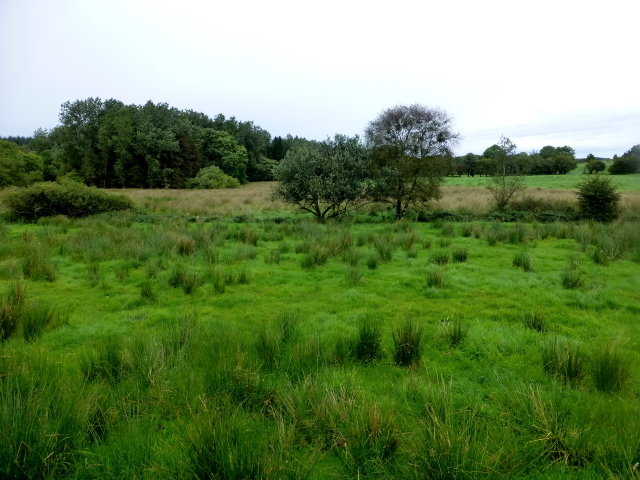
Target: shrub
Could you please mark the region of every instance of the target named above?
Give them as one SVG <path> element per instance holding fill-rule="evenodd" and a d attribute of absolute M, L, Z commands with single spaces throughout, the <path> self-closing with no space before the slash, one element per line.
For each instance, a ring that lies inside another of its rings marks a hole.
<path fill-rule="evenodd" d="M 232 188 L 236 188 L 240 187 L 240 183 L 237 179 L 226 174 L 217 166 L 212 165 L 208 167 L 203 168 L 197 173 L 195 177 L 187 181 L 187 188 L 194 189 L 211 189 Z"/>
<path fill-rule="evenodd" d="M 423 328 L 417 325 L 410 319 L 406 319 L 393 333 L 394 353 L 393 357 L 395 365 L 407 367 L 418 363 L 421 357 L 422 351 L 422 346 Z"/>
<path fill-rule="evenodd" d="M 578 198 L 579 214 L 582 218 L 591 219 L 602 222 L 609 222 L 618 217 L 620 194 L 616 191 L 616 187 L 609 178 L 604 177 L 600 175 L 596 175 L 583 180 L 578 186 Z"/>
<path fill-rule="evenodd" d="M 44 217 L 59 215 L 65 215 L 69 217 L 83 217 L 100 213 L 125 210 L 133 208 L 133 203 L 129 198 L 123 195 L 113 195 L 73 181 L 66 180 L 59 183 L 47 182 L 38 183 L 26 188 L 12 190 L 5 198 L 5 203 L 11 217 L 31 221 Z"/>

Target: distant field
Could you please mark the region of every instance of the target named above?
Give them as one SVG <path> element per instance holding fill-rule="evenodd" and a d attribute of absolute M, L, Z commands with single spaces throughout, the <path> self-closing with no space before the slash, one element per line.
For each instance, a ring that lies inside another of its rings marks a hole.
<path fill-rule="evenodd" d="M 526 181 L 529 188 L 540 187 L 546 189 L 575 189 L 579 182 L 587 175 L 583 175 L 583 167 L 581 164 L 578 168 L 565 175 L 538 175 L 528 176 Z M 609 176 L 618 187 L 620 191 L 631 191 L 640 192 L 640 174 L 634 174 L 630 175 L 621 175 Z M 463 176 L 461 177 L 447 177 L 445 183 L 448 186 L 462 186 L 485 187 L 488 185 L 489 177 L 469 177 Z"/>

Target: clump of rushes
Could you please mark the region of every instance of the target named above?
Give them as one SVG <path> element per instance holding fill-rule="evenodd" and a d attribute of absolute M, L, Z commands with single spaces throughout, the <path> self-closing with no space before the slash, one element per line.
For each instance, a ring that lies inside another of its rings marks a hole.
<path fill-rule="evenodd" d="M 17 327 L 22 316 L 26 295 L 26 290 L 24 286 L 21 282 L 17 282 L 9 286 L 7 293 L 2 299 L 2 303 L 0 307 L 0 340 L 5 340 L 9 338 Z"/>
<path fill-rule="evenodd" d="M 150 300 L 155 300 L 155 292 L 154 283 L 152 279 L 146 278 L 141 284 L 140 290 L 140 294 L 143 299 Z"/>
<path fill-rule="evenodd" d="M 450 346 L 455 347 L 461 344 L 467 335 L 468 329 L 465 323 L 460 319 L 453 319 L 447 318 L 441 321 L 441 328 L 440 337 Z"/>
<path fill-rule="evenodd" d="M 54 268 L 45 250 L 40 246 L 30 246 L 25 248 L 23 261 L 22 264 L 22 273 L 24 277 L 33 280 L 44 280 L 50 282 L 55 281 L 57 276 Z"/>
<path fill-rule="evenodd" d="M 382 333 L 380 323 L 371 319 L 365 319 L 360 322 L 358 326 L 358 330 L 351 343 L 351 355 L 360 362 L 364 364 L 372 363 L 379 359 L 383 356 L 381 340 L 382 340 Z"/>
<path fill-rule="evenodd" d="M 33 340 L 40 336 L 45 331 L 46 327 L 54 323 L 57 319 L 57 312 L 53 307 L 45 303 L 38 301 L 33 301 L 24 310 L 22 317 L 22 331 L 24 339 L 28 342 Z"/>
<path fill-rule="evenodd" d="M 399 366 L 408 367 L 416 364 L 420 361 L 422 353 L 422 348 L 423 328 L 410 319 L 405 319 L 403 322 L 393 333 L 394 355 L 394 363 Z"/>
<path fill-rule="evenodd" d="M 368 269 L 373 270 L 377 269 L 379 264 L 379 260 L 378 255 L 374 253 L 369 256 L 366 261 Z"/>
<path fill-rule="evenodd" d="M 467 262 L 468 258 L 468 249 L 465 247 L 458 247 L 460 248 L 455 248 L 452 253 L 452 258 L 455 263 L 462 263 Z"/>
<path fill-rule="evenodd" d="M 374 247 L 378 253 L 380 261 L 384 263 L 389 262 L 393 257 L 394 249 L 394 245 L 390 238 L 386 236 L 376 237 L 374 240 Z"/>
<path fill-rule="evenodd" d="M 526 251 L 520 251 L 515 254 L 512 263 L 514 267 L 521 268 L 526 272 L 530 272 L 533 271 L 531 255 Z"/>
<path fill-rule="evenodd" d="M 561 273 L 561 282 L 562 286 L 566 289 L 575 289 L 580 287 L 584 284 L 584 280 L 580 266 L 580 261 L 574 256 L 569 257 L 566 265 L 564 269 Z"/>
<path fill-rule="evenodd" d="M 357 265 L 353 266 L 349 266 L 347 270 L 346 277 L 348 283 L 354 285 L 358 283 L 362 280 L 363 275 L 363 271 L 361 267 Z"/>
<path fill-rule="evenodd" d="M 445 250 L 439 250 L 433 252 L 430 257 L 430 262 L 439 265 L 445 265 L 449 262 L 450 258 L 450 256 L 449 251 Z"/>
<path fill-rule="evenodd" d="M 426 274 L 427 286 L 434 288 L 440 288 L 446 285 L 444 272 L 439 266 L 433 265 L 427 269 Z"/>
<path fill-rule="evenodd" d="M 548 374 L 556 377 L 566 382 L 577 382 L 581 380 L 585 372 L 585 359 L 578 344 L 571 342 L 563 341 L 559 341 L 557 337 L 549 339 L 543 343 L 542 352 L 543 368 Z"/>
<path fill-rule="evenodd" d="M 454 237 L 455 235 L 455 229 L 454 224 L 450 223 L 443 223 L 441 229 L 441 235 L 445 237 Z"/>
<path fill-rule="evenodd" d="M 595 387 L 598 391 L 607 392 L 616 392 L 621 390 L 630 377 L 631 369 L 631 359 L 622 351 L 622 346 L 620 342 L 615 341 L 598 346 L 594 351 L 591 376 Z"/>
<path fill-rule="evenodd" d="M 536 309 L 531 311 L 524 314 L 523 319 L 523 323 L 526 328 L 537 331 L 543 333 L 548 330 L 548 322 L 543 313 L 541 309 Z"/>

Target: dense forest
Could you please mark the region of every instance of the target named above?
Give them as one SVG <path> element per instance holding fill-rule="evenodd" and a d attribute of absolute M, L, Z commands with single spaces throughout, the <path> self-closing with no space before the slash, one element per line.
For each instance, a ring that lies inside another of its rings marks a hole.
<path fill-rule="evenodd" d="M 0 187 L 11 185 L 23 186 L 41 180 L 54 180 L 64 177 L 102 188 L 204 188 L 208 185 L 231 186 L 252 181 L 273 181 L 273 169 L 295 144 L 316 142 L 289 135 L 272 137 L 269 132 L 250 121 L 239 121 L 234 117 L 227 118 L 221 114 L 211 118 L 205 114 L 191 110 L 179 110 L 164 103 L 155 104 L 150 101 L 143 105 L 127 105 L 116 99 L 89 98 L 64 103 L 59 114 L 59 125 L 49 130 L 38 128 L 32 137 L 6 137 L 0 140 Z M 565 174 L 577 166 L 574 148 L 546 146 L 539 151 L 513 155 L 512 171 L 534 175 Z M 472 153 L 448 159 L 447 175 L 489 176 L 494 175 L 499 146 L 493 144 L 480 155 Z M 640 172 L 640 144 L 613 160 L 609 168 L 611 175 Z M 589 155 L 586 173 L 594 173 L 605 169 L 604 162 Z M 213 176 L 217 179 L 213 183 L 203 180 Z"/>
<path fill-rule="evenodd" d="M 27 144 L 30 150 L 42 157 L 42 176 L 44 180 L 52 180 L 66 175 L 88 184 L 103 187 L 181 188 L 204 167 L 217 166 L 226 174 L 243 183 L 250 181 L 270 180 L 272 167 L 283 158 L 287 150 L 297 139 L 290 136 L 272 138 L 270 133 L 251 122 L 244 122 L 218 114 L 213 120 L 205 114 L 189 110 L 179 110 L 164 103 L 155 104 L 150 101 L 143 105 L 128 105 L 113 99 L 103 101 L 98 98 L 63 103 L 59 117 L 60 124 L 51 130 L 38 129 L 28 143 L 19 138 L 21 146 Z"/>

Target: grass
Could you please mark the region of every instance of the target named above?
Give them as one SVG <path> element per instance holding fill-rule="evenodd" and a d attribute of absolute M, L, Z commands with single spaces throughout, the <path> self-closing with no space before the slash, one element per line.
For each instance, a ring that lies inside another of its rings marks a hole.
<path fill-rule="evenodd" d="M 1 318 L 20 318 L 0 346 L 0 475 L 12 478 L 424 478 L 541 478 L 628 478 L 639 458 L 640 407 L 635 390 L 639 355 L 632 340 L 640 335 L 637 287 L 638 224 L 628 219 L 612 224 L 441 222 L 437 228 L 417 222 L 386 223 L 378 216 L 319 224 L 280 210 L 265 210 L 257 197 L 251 205 L 226 203 L 211 208 L 239 208 L 224 218 L 181 217 L 179 208 L 209 208 L 195 202 L 191 207 L 175 192 L 147 192 L 154 211 L 64 222 L 61 218 L 36 224 L 3 224 L 0 257 Z M 21 262 L 41 244 L 45 262 L 54 268 L 55 280 L 24 275 Z M 511 264 L 518 251 L 535 256 L 535 270 L 525 275 Z M 615 253 L 606 264 L 594 262 L 594 251 L 608 238 L 615 242 Z M 584 282 L 577 288 L 564 288 L 559 277 L 564 270 L 578 271 Z M 30 306 L 44 306 L 28 321 L 26 331 L 22 319 Z"/>

